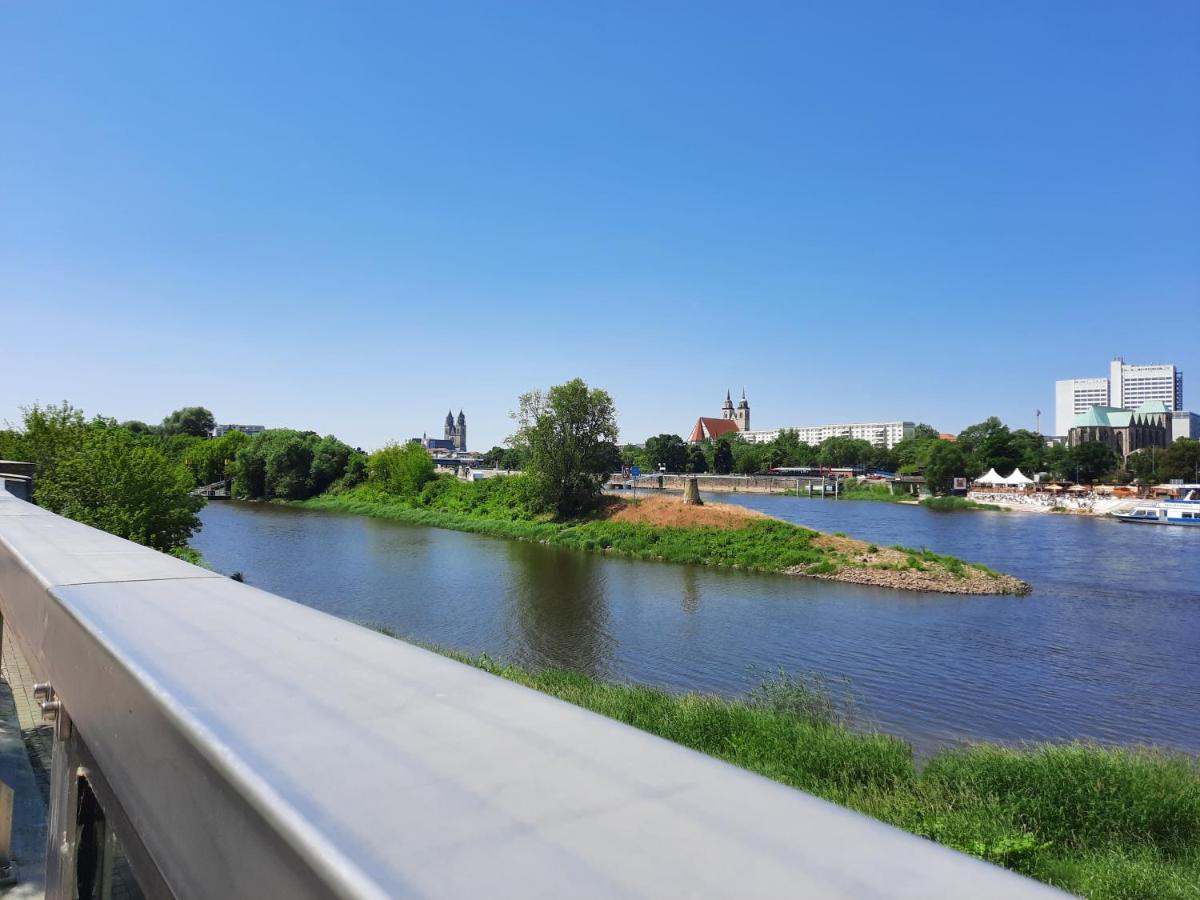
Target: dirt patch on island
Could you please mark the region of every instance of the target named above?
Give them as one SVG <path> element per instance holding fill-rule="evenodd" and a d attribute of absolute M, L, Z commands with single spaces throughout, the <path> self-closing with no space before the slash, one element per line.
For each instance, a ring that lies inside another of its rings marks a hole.
<path fill-rule="evenodd" d="M 770 518 L 762 513 L 736 505 L 706 502 L 702 505 L 689 505 L 676 498 L 660 496 L 654 496 L 639 499 L 611 498 L 603 517 L 615 522 L 642 523 L 663 527 L 712 527 L 736 529 L 745 527 L 752 522 Z"/>
<path fill-rule="evenodd" d="M 1029 585 L 1011 576 L 996 573 L 946 557 L 936 558 L 922 550 L 905 550 L 880 546 L 846 536 L 817 533 L 811 543 L 814 548 L 826 551 L 825 559 L 820 562 L 794 566 L 783 570 L 785 574 L 912 591 L 958 594 L 1023 594 L 1029 592 Z M 781 521 L 765 514 L 734 504 L 708 503 L 699 506 L 684 504 L 679 498 L 659 496 L 641 498 L 607 497 L 599 517 L 613 522 L 646 524 L 657 527 L 706 527 L 742 529 L 757 521 Z"/>
<path fill-rule="evenodd" d="M 1029 584 L 1011 576 L 992 572 L 967 563 L 953 562 L 948 566 L 940 560 L 926 558 L 922 552 L 883 547 L 839 535 L 823 534 L 813 540 L 814 546 L 834 552 L 840 557 L 838 570 L 830 573 L 811 572 L 804 565 L 787 569 L 788 574 L 804 575 L 838 581 L 915 591 L 983 595 L 1029 593 Z"/>

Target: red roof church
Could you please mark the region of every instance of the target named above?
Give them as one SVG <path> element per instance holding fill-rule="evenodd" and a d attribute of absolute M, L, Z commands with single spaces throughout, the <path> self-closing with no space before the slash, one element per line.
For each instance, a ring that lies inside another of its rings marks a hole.
<path fill-rule="evenodd" d="M 721 435 L 736 433 L 740 430 L 735 422 L 728 419 L 705 417 L 699 417 L 689 437 L 689 441 L 698 442 L 708 438 L 715 438 Z"/>
<path fill-rule="evenodd" d="M 741 431 L 748 431 L 750 423 L 750 409 L 743 389 L 742 397 L 735 411 L 729 390 L 722 408 L 722 418 L 699 417 L 689 437 L 689 441 L 696 442 L 728 434 L 735 434 Z"/>

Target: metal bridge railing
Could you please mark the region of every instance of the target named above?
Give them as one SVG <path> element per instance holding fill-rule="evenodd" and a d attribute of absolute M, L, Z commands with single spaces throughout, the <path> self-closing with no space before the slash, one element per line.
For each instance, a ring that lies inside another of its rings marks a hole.
<path fill-rule="evenodd" d="M 103 883 L 108 835 L 117 834 L 145 895 L 184 898 L 469 897 L 1055 897 L 1043 886 L 783 786 L 461 664 L 41 510 L 0 491 L 0 610 L 43 688 L 46 713 L 55 718 L 47 885 L 50 897 L 70 897 Z"/>

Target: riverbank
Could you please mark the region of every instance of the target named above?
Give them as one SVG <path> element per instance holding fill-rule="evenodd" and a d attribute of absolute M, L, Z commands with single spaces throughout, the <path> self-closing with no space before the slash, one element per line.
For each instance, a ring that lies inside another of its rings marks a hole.
<path fill-rule="evenodd" d="M 691 508 L 677 499 L 659 496 L 639 499 L 608 497 L 600 512 L 590 518 L 562 523 L 530 515 L 523 505 L 516 478 L 466 483 L 442 479 L 416 497 L 404 499 L 364 487 L 296 503 L 304 508 L 340 511 L 647 560 L 667 561 L 791 575 L 914 591 L 954 594 L 1025 594 L 1029 584 L 987 568 L 928 551 L 898 546 L 883 548 L 840 535 L 827 535 L 739 507 L 713 503 Z"/>
<path fill-rule="evenodd" d="M 780 677 L 735 700 L 700 694 L 673 694 L 640 685 L 604 682 L 576 672 L 559 670 L 536 671 L 439 650 L 452 658 L 879 819 L 916 834 L 1095 900 L 1123 898 L 1197 898 L 1200 881 L 1200 764 L 1195 757 L 1151 749 L 1117 749 L 1082 743 L 1032 745 L 1017 750 L 990 744 L 941 751 L 918 767 L 909 744 L 890 735 L 855 730 L 852 704 L 818 678 Z"/>

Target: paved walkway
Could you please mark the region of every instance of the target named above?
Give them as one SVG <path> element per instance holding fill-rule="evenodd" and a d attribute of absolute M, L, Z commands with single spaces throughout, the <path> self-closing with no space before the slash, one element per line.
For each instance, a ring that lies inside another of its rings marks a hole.
<path fill-rule="evenodd" d="M 44 804 L 49 801 L 50 766 L 53 752 L 53 727 L 44 723 L 38 703 L 33 694 L 34 677 L 26 661 L 13 641 L 9 629 L 5 628 L 3 634 L 2 664 L 0 668 L 0 677 L 10 686 L 20 729 L 29 751 L 29 756 Z"/>
<path fill-rule="evenodd" d="M 45 724 L 33 690 L 35 679 L 25 659 L 11 638 L 10 629 L 3 630 L 1 677 L 6 684 L 0 684 L 0 772 L 4 771 L 4 729 L 10 729 L 14 714 L 22 741 L 12 741 L 14 747 L 24 746 L 19 753 L 9 753 L 14 759 L 18 755 L 26 757 L 25 772 L 30 772 L 37 791 L 31 791 L 28 780 L 24 791 L 26 796 L 15 801 L 15 805 L 23 799 L 26 803 L 22 816 L 32 824 L 27 830 L 25 856 L 36 855 L 40 869 L 35 878 L 22 867 L 21 884 L 11 889 L 0 888 L 0 897 L 4 900 L 37 900 L 44 896 L 44 852 L 46 844 L 46 809 L 48 804 L 53 743 L 53 726 Z M 140 900 L 142 894 L 130 870 L 122 849 L 118 843 L 113 864 L 110 900 Z M 17 812 L 14 808 L 14 855 L 17 855 Z M 11 707 L 5 707 L 5 699 L 11 690 Z"/>
<path fill-rule="evenodd" d="M 46 800 L 49 788 L 49 767 L 52 733 L 41 721 L 41 713 L 32 694 L 33 679 L 24 659 L 20 655 L 5 628 L 3 646 L 3 665 L 0 670 L 3 681 L 0 685 L 0 779 L 13 790 L 13 809 L 12 854 L 18 883 L 10 887 L 0 887 L 0 895 L 7 900 L 33 900 L 44 897 L 46 830 Z"/>

